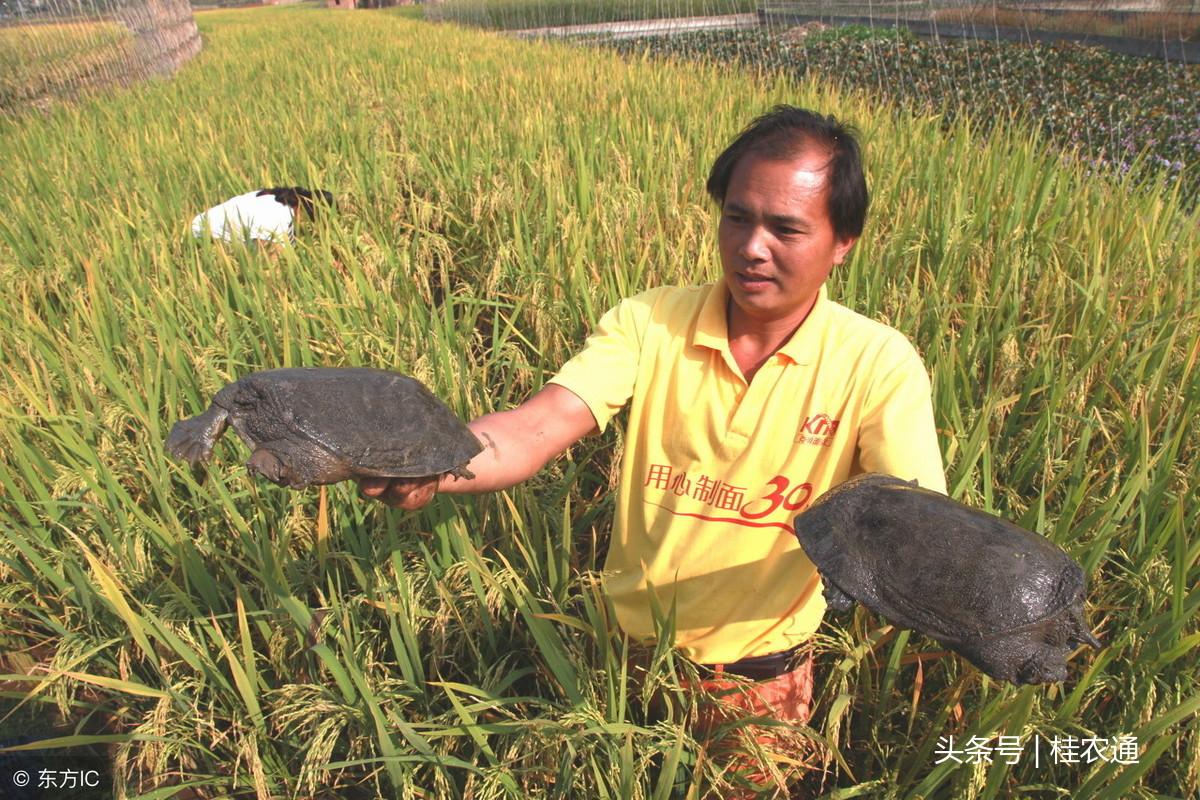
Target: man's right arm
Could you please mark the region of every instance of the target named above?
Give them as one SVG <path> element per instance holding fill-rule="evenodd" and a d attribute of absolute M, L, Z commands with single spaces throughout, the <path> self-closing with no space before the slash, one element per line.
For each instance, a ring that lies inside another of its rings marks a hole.
<path fill-rule="evenodd" d="M 468 426 L 484 447 L 466 466 L 475 478 L 458 478 L 450 474 L 413 479 L 365 478 L 359 480 L 360 494 L 391 506 L 414 510 L 425 506 L 437 491 L 448 493 L 479 493 L 506 489 L 531 477 L 550 461 L 585 436 L 597 430 L 596 420 L 586 403 L 572 391 L 555 384 L 548 385 L 513 410 L 489 414 L 472 421 Z"/>

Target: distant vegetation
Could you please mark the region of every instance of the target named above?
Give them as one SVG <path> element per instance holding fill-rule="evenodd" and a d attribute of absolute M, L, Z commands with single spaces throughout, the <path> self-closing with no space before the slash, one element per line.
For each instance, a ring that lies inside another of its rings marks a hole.
<path fill-rule="evenodd" d="M 1122 173 L 1134 168 L 1141 176 L 1162 175 L 1179 182 L 1183 191 L 1194 200 L 1200 197 L 1200 66 L 1125 56 L 1079 45 L 1033 45 L 983 40 L 923 40 L 902 29 L 876 28 L 854 25 L 785 33 L 763 30 L 697 32 L 605 42 L 621 52 L 729 63 L 832 82 L 847 88 L 866 90 L 891 102 L 943 115 L 946 122 L 968 116 L 977 126 L 1019 118 L 1064 152 L 1075 153 L 1097 169 Z"/>
<path fill-rule="evenodd" d="M 938 22 L 973 24 L 988 27 L 999 26 L 1026 29 L 1086 33 L 1117 37 L 1126 37 L 1173 41 L 1200 41 L 1200 12 L 1185 13 L 1147 12 L 1107 13 L 1103 10 L 1050 13 L 1030 8 L 988 6 L 984 7 L 966 7 L 938 9 L 930 15 Z"/>

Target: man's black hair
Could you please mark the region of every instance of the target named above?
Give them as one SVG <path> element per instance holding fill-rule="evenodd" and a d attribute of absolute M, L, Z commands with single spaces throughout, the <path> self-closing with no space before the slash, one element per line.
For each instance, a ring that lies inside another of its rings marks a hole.
<path fill-rule="evenodd" d="M 331 208 L 336 209 L 336 205 L 332 193 L 324 190 L 313 191 L 301 186 L 294 186 L 290 187 L 278 187 L 261 190 L 257 196 L 270 195 L 274 196 L 277 202 L 289 206 L 295 211 L 302 207 L 308 216 L 313 216 L 316 210 L 316 200 L 320 200 Z"/>
<path fill-rule="evenodd" d="M 824 116 L 802 108 L 781 104 L 755 119 L 715 160 L 706 184 L 707 193 L 722 207 L 733 171 L 744 156 L 754 154 L 772 160 L 782 160 L 794 157 L 813 147 L 827 150 L 831 155 L 827 171 L 828 211 L 835 234 L 840 238 L 858 237 L 862 231 L 869 202 L 869 195 L 863 168 L 860 148 L 854 127 L 838 122 L 832 115 Z"/>

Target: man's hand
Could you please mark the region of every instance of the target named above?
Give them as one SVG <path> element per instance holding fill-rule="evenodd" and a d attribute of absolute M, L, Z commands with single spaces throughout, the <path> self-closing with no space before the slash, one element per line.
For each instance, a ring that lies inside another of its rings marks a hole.
<path fill-rule="evenodd" d="M 391 507 L 416 510 L 428 504 L 436 493 L 480 493 L 506 489 L 531 477 L 549 461 L 596 428 L 595 418 L 586 403 L 567 388 L 553 384 L 549 384 L 515 409 L 489 414 L 472 421 L 468 426 L 483 446 L 483 451 L 475 456 L 466 466 L 474 478 L 458 477 L 452 473 L 418 478 L 363 478 L 358 480 L 360 497 L 381 501 Z"/>
<path fill-rule="evenodd" d="M 440 476 L 435 475 L 416 478 L 362 478 L 358 480 L 359 494 L 364 498 L 375 499 L 393 508 L 400 508 L 412 511 L 422 508 L 432 500 L 436 493 Z"/>

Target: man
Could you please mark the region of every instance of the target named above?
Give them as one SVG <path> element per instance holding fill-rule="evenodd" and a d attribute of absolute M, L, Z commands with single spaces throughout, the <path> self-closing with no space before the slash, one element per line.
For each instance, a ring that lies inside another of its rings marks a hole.
<path fill-rule="evenodd" d="M 486 449 L 468 465 L 475 479 L 362 480 L 361 493 L 402 508 L 420 508 L 437 492 L 481 492 L 506 488 L 530 477 L 581 437 L 601 430 L 627 402 L 630 408 L 615 521 L 607 560 L 605 585 L 623 629 L 637 640 L 654 638 L 652 607 L 675 608 L 676 646 L 722 686 L 721 672 L 759 681 L 741 706 L 796 722 L 807 721 L 812 693 L 811 655 L 796 661 L 826 609 L 816 572 L 792 533 L 791 520 L 825 491 L 859 472 L 887 472 L 945 492 L 927 376 L 914 348 L 901 334 L 828 300 L 823 286 L 833 268 L 844 261 L 861 233 L 869 199 L 858 146 L 850 131 L 831 118 L 781 105 L 756 120 L 717 158 L 706 187 L 721 209 L 718 235 L 723 281 L 701 287 L 661 287 L 623 301 L 603 316 L 582 350 L 539 392 L 514 410 L 487 415 L 469 425 Z"/>

